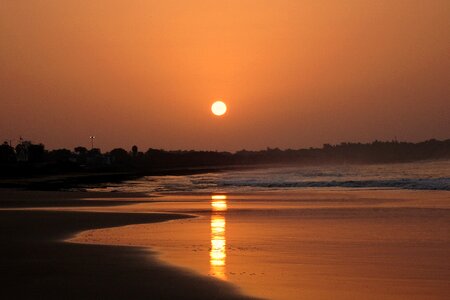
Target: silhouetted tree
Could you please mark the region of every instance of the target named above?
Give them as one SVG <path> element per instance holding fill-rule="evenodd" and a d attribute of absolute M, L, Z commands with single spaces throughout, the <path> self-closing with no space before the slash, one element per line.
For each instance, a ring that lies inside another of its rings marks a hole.
<path fill-rule="evenodd" d="M 45 148 L 43 144 L 30 144 L 28 147 L 28 160 L 31 162 L 41 162 L 43 159 L 45 151 Z"/>
<path fill-rule="evenodd" d="M 11 163 L 16 161 L 16 157 L 15 155 L 14 148 L 10 146 L 7 142 L 5 142 L 1 145 L 0 146 L 0 163 Z"/>
<path fill-rule="evenodd" d="M 114 149 L 109 153 L 111 158 L 111 162 L 117 164 L 123 164 L 129 161 L 129 157 L 130 158 L 126 150 L 125 150 L 121 148 L 117 148 L 115 149 Z"/>
<path fill-rule="evenodd" d="M 86 155 L 88 151 L 86 147 L 79 146 L 74 148 L 74 152 L 79 155 Z"/>
<path fill-rule="evenodd" d="M 16 155 L 17 160 L 20 161 L 25 162 L 23 161 L 28 161 L 28 148 L 30 144 L 30 142 L 24 141 L 16 145 L 15 149 Z"/>
<path fill-rule="evenodd" d="M 89 152 L 87 153 L 90 157 L 97 156 L 101 156 L 101 152 L 99 148 L 93 148 L 87 151 Z"/>
<path fill-rule="evenodd" d="M 70 150 L 66 149 L 56 149 L 58 150 L 53 150 L 48 153 L 48 156 L 51 161 L 62 162 L 64 162 L 69 161 L 73 154 Z"/>
<path fill-rule="evenodd" d="M 42 161 L 44 157 L 45 151 L 44 145 L 42 144 L 33 144 L 29 141 L 22 141 L 20 144 L 16 145 L 15 151 L 16 149 L 17 158 L 19 161 L 38 162 Z"/>
<path fill-rule="evenodd" d="M 132 145 L 132 154 L 133 158 L 136 158 L 138 154 L 138 148 L 135 144 L 133 147 Z"/>

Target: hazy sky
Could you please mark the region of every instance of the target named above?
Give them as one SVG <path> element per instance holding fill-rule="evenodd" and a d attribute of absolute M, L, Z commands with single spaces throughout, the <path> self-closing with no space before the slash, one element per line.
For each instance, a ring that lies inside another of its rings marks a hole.
<path fill-rule="evenodd" d="M 200 1 L 194 0 L 121 1 L 77 0 L 0 0 L 0 140 L 17 139 L 19 135 L 36 142 L 43 142 L 49 148 L 89 145 L 89 135 L 95 135 L 97 145 L 104 150 L 136 144 L 141 148 L 235 150 L 271 147 L 296 148 L 348 141 L 365 141 L 393 139 L 416 141 L 432 138 L 450 138 L 450 1 L 378 0 L 331 1 L 273 0 Z M 213 117 L 209 106 L 218 98 L 228 103 L 229 112 L 223 117 Z"/>

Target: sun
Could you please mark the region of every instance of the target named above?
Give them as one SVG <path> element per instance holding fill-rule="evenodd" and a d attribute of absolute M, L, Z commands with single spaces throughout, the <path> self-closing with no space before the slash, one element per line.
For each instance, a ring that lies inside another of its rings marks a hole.
<path fill-rule="evenodd" d="M 212 104 L 211 109 L 212 113 L 217 116 L 221 116 L 225 114 L 227 110 L 227 108 L 226 104 L 222 101 L 217 101 Z"/>

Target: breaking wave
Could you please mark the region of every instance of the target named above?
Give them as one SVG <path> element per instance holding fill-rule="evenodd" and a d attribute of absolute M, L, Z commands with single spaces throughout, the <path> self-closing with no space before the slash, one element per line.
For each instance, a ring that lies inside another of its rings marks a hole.
<path fill-rule="evenodd" d="M 427 190 L 446 190 L 450 191 L 450 178 L 414 179 L 402 178 L 404 179 L 384 180 L 358 180 L 338 181 L 334 180 L 330 181 L 311 181 L 289 182 L 265 181 L 255 181 L 251 180 L 245 181 L 228 181 L 220 182 L 217 186 L 226 187 L 239 187 L 274 188 L 329 188 L 334 187 L 357 188 L 393 188 L 404 189 Z"/>
<path fill-rule="evenodd" d="M 259 168 L 243 170 L 234 170 L 212 173 L 172 176 L 148 176 L 137 180 L 114 184 L 102 188 L 110 191 L 143 192 L 161 192 L 165 193 L 192 192 L 198 191 L 205 192 L 214 192 L 218 191 L 229 192 L 242 192 L 254 190 L 317 188 L 351 188 L 394 189 L 427 190 L 441 190 L 450 191 L 450 160 L 444 161 L 434 161 L 398 164 L 374 165 L 347 165 L 325 166 L 298 166 Z"/>

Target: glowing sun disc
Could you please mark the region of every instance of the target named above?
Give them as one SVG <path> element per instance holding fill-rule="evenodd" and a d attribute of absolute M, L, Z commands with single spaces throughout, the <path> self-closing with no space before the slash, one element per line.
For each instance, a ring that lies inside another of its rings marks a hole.
<path fill-rule="evenodd" d="M 211 109 L 212 113 L 217 116 L 221 116 L 225 114 L 227 110 L 227 107 L 225 103 L 221 101 L 217 101 L 212 104 Z"/>

